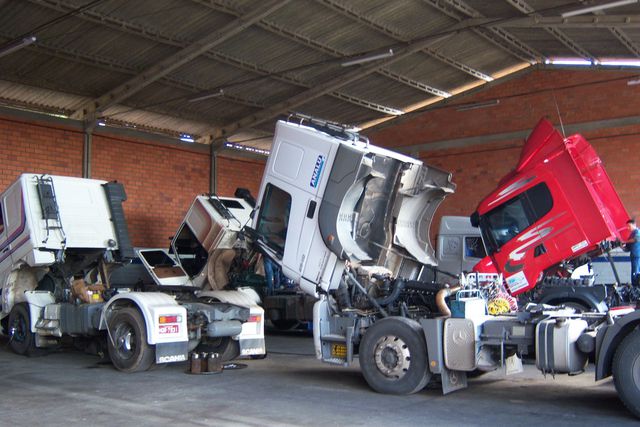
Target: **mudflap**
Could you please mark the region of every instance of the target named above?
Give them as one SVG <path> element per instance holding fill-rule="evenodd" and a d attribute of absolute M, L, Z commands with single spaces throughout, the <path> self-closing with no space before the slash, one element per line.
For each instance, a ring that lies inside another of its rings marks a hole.
<path fill-rule="evenodd" d="M 467 388 L 467 373 L 464 371 L 456 371 L 443 368 L 441 375 L 442 389 L 443 395 L 462 389 Z"/>
<path fill-rule="evenodd" d="M 239 340 L 240 352 L 240 356 L 261 356 L 266 355 L 266 346 L 264 337 L 260 338 L 251 338 L 243 339 L 241 334 Z"/>
<path fill-rule="evenodd" d="M 188 341 L 181 342 L 159 343 L 155 345 L 156 349 L 156 357 L 155 361 L 157 364 L 178 362 L 187 361 L 188 359 Z"/>
<path fill-rule="evenodd" d="M 442 391 L 444 395 L 467 387 L 467 375 L 465 371 L 451 370 L 445 367 L 444 346 L 443 340 L 444 334 L 444 325 L 445 317 L 439 317 L 431 319 L 421 319 L 420 322 L 424 333 L 427 346 L 427 351 L 429 363 L 428 365 L 429 369 L 432 373 L 441 375 Z"/>

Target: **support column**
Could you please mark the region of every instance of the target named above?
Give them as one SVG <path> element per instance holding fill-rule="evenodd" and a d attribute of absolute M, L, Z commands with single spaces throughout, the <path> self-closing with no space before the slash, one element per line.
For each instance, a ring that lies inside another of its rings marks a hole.
<path fill-rule="evenodd" d="M 85 119 L 83 123 L 84 132 L 83 145 L 83 154 L 82 177 L 85 178 L 91 178 L 91 173 L 92 141 L 93 132 L 95 128 L 96 121 L 92 119 Z"/>

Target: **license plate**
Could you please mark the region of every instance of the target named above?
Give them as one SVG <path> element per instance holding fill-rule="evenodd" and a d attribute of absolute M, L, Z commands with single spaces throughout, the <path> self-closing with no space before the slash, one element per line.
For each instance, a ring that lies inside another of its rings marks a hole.
<path fill-rule="evenodd" d="M 179 325 L 160 325 L 159 328 L 159 334 L 175 334 L 179 333 Z"/>

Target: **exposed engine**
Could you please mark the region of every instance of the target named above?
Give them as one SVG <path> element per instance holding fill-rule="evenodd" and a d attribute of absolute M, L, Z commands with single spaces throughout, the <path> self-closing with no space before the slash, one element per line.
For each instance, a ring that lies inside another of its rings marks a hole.
<path fill-rule="evenodd" d="M 387 272 L 379 271 L 373 271 L 362 268 L 355 269 L 350 267 L 344 273 L 340 287 L 336 290 L 334 295 L 339 311 L 357 311 L 365 313 L 377 313 L 383 316 L 401 316 L 410 318 L 429 317 L 442 312 L 443 308 L 438 305 L 438 294 L 449 289 L 448 285 L 440 283 L 394 278 Z"/>

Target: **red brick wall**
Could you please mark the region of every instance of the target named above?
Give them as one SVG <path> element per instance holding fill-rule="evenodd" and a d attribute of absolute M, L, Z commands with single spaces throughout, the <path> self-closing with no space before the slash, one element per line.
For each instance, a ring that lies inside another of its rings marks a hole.
<path fill-rule="evenodd" d="M 28 172 L 77 176 L 82 176 L 82 153 L 83 139 L 81 134 L 70 128 L 51 127 L 46 125 L 36 125 L 13 119 L 0 117 L 0 192 L 11 183 L 22 173 Z"/>
<path fill-rule="evenodd" d="M 168 237 L 173 235 L 195 196 L 209 191 L 209 153 L 145 140 L 95 134 L 93 138 L 91 176 L 96 179 L 116 180 L 124 184 L 128 199 L 124 204 L 130 235 L 135 246 L 168 247 Z M 82 177 L 83 133 L 76 128 L 17 118 L 0 116 L 0 189 L 5 189 L 21 172 L 32 172 Z M 222 195 L 232 195 L 238 186 L 249 188 L 256 197 L 264 165 L 258 161 L 245 161 L 221 156 L 218 160 L 218 192 Z"/>
<path fill-rule="evenodd" d="M 233 196 L 236 188 L 241 187 L 249 189 L 254 198 L 258 198 L 258 193 L 265 165 L 265 162 L 249 160 L 242 160 L 226 157 L 218 157 L 217 192 L 222 196 Z"/>
<path fill-rule="evenodd" d="M 137 246 L 152 246 L 167 247 L 168 237 L 173 235 L 194 197 L 209 190 L 209 155 L 185 149 L 170 147 L 139 141 L 126 140 L 95 135 L 93 139 L 92 154 L 92 178 L 108 180 L 116 180 L 124 184 L 128 199 L 124 204 L 125 212 L 133 244 Z"/>
<path fill-rule="evenodd" d="M 556 103 L 565 124 L 579 123 L 640 115 L 640 86 L 628 86 L 627 81 L 637 74 L 620 71 L 597 71 L 536 70 L 521 76 L 480 91 L 473 95 L 456 100 L 449 105 L 414 115 L 398 124 L 371 131 L 369 135 L 373 143 L 390 147 L 408 146 L 458 138 L 488 135 L 532 129 L 541 117 L 546 117 L 558 126 Z M 468 215 L 473 212 L 480 199 L 494 188 L 501 177 L 515 167 L 523 140 L 513 140 L 470 146 L 466 148 L 421 152 L 420 157 L 427 163 L 452 172 L 454 181 L 458 186 L 456 193 L 445 200 L 439 210 L 432 232 L 437 231 L 440 215 Z M 580 132 L 591 142 L 602 159 L 610 176 L 630 214 L 640 217 L 640 125 Z M 457 111 L 454 105 L 485 101 L 499 99 L 499 105 L 466 111 Z"/>

